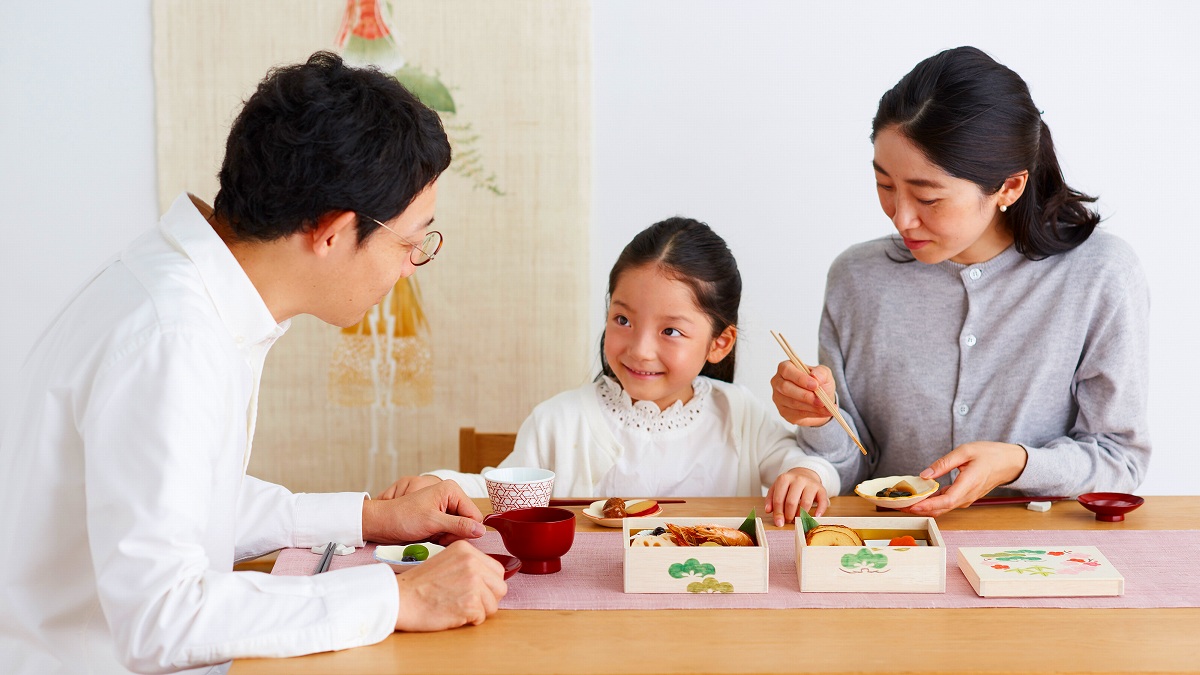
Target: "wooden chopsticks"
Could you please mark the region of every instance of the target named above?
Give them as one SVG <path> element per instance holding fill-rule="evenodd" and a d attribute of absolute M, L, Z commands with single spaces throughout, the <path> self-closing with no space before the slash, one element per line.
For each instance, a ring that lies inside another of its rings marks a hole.
<path fill-rule="evenodd" d="M 850 437 L 864 455 L 868 454 L 865 448 L 844 419 L 837 406 L 829 397 L 822 388 L 818 387 L 815 391 L 818 397 L 826 408 Z M 781 334 L 771 331 L 772 335 L 780 345 L 791 362 L 805 373 L 811 376 L 812 372 L 795 354 L 786 340 Z"/>

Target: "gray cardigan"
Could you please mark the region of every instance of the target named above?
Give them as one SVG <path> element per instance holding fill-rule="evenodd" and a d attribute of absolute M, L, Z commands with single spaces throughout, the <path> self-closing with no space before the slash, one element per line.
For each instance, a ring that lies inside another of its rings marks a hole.
<path fill-rule="evenodd" d="M 1070 252 L 1033 262 L 1011 247 L 982 264 L 894 262 L 908 253 L 891 236 L 855 245 L 838 257 L 829 270 L 819 341 L 819 360 L 833 371 L 841 410 L 871 454 L 864 458 L 836 422 L 797 431 L 804 450 L 830 460 L 841 474 L 843 493 L 852 493 L 855 485 L 870 477 L 917 474 L 951 449 L 973 440 L 1021 444 L 1028 450 L 1028 463 L 1020 478 L 994 494 L 1075 495 L 1091 491 L 1133 491 L 1142 481 L 1151 453 L 1147 424 L 1149 291 L 1134 251 L 1117 237 L 1097 230 L 1086 242 Z"/>

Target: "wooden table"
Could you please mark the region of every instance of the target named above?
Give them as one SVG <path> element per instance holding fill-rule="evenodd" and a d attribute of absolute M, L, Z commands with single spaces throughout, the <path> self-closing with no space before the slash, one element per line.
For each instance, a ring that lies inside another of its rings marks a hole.
<path fill-rule="evenodd" d="M 430 634 L 395 634 L 375 646 L 282 660 L 256 659 L 236 661 L 232 675 L 422 673 L 872 673 L 1069 673 L 1200 672 L 1197 633 L 1200 629 L 1200 608 L 1142 609 L 864 609 L 563 611 L 502 610 L 480 626 Z M 1151 497 L 1123 523 L 1101 523 L 1075 502 L 1056 502 L 1048 513 L 1031 512 L 1021 505 L 981 506 L 953 512 L 937 519 L 941 530 L 1196 529 L 1200 524 L 1200 497 Z M 688 499 L 686 504 L 664 506 L 664 515 L 744 516 L 753 505 L 761 510 L 761 501 L 747 498 Z M 838 497 L 827 516 L 877 515 L 871 505 L 856 497 Z M 603 530 L 581 517 L 579 531 Z"/>

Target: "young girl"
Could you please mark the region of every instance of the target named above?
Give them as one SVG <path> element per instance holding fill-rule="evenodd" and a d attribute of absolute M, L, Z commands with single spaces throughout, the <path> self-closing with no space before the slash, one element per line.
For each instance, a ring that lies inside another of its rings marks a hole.
<path fill-rule="evenodd" d="M 945 492 L 912 506 L 910 512 L 931 517 L 968 504 L 998 487 L 1026 495 L 1076 495 L 1094 490 L 1131 492 L 1141 481 L 1151 455 L 1147 427 L 1148 289 L 1136 255 L 1114 235 L 1095 230 L 1100 217 L 1087 205 L 1094 200 L 1064 182 L 1049 131 L 1022 78 L 975 48 L 963 47 L 927 58 L 882 97 L 873 125 L 874 170 L 879 202 L 899 234 L 854 246 L 840 256 L 829 271 L 815 380 L 784 361 L 772 382 L 776 406 L 785 418 L 800 425 L 800 441 L 836 464 L 847 489 L 867 477 L 919 473 L 947 485 Z M 840 406 L 871 454 L 863 458 L 814 397 L 817 385 L 833 394 L 835 381 Z"/>
<path fill-rule="evenodd" d="M 608 316 L 601 343 L 602 374 L 593 383 L 560 394 L 537 406 L 520 428 L 513 452 L 500 467 L 536 466 L 555 471 L 554 495 L 579 497 L 760 496 L 768 486 L 765 508 L 779 525 L 793 520 L 800 506 L 821 515 L 840 486 L 838 475 L 829 461 L 806 455 L 798 446 L 792 429 L 744 388 L 733 384 L 741 281 L 736 262 L 724 241 L 702 222 L 673 217 L 643 230 L 626 246 L 609 275 Z M 443 470 L 401 479 L 380 496 L 387 499 L 448 479 L 458 481 L 470 496 L 487 496 L 483 476 Z"/>

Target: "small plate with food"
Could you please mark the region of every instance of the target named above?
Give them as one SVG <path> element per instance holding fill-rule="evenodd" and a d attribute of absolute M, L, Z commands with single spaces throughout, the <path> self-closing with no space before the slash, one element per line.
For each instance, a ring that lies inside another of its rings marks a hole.
<path fill-rule="evenodd" d="M 429 542 L 420 542 L 406 545 L 391 545 L 377 546 L 373 554 L 374 559 L 389 565 L 398 572 L 403 571 L 409 566 L 417 565 L 443 550 L 443 546 Z"/>
<path fill-rule="evenodd" d="M 936 493 L 940 486 L 936 480 L 922 478 L 918 476 L 888 476 L 861 482 L 855 489 L 856 494 L 877 506 L 894 509 L 901 509 L 915 504 Z"/>
<path fill-rule="evenodd" d="M 656 515 L 662 511 L 662 507 L 654 500 L 649 499 L 629 500 L 618 498 L 612 498 L 605 500 L 597 500 L 582 510 L 582 514 L 589 519 L 603 526 L 617 528 L 622 527 L 622 520 L 627 517 L 650 517 Z"/>
<path fill-rule="evenodd" d="M 421 542 L 416 544 L 400 545 L 377 546 L 373 556 L 377 561 L 385 563 L 392 567 L 397 573 L 404 572 L 410 567 L 418 565 L 434 555 L 443 551 L 445 547 L 428 542 Z M 487 555 L 501 564 L 504 568 L 504 579 L 508 579 L 519 571 L 522 564 L 520 560 L 514 556 L 503 554 L 488 553 Z"/>

